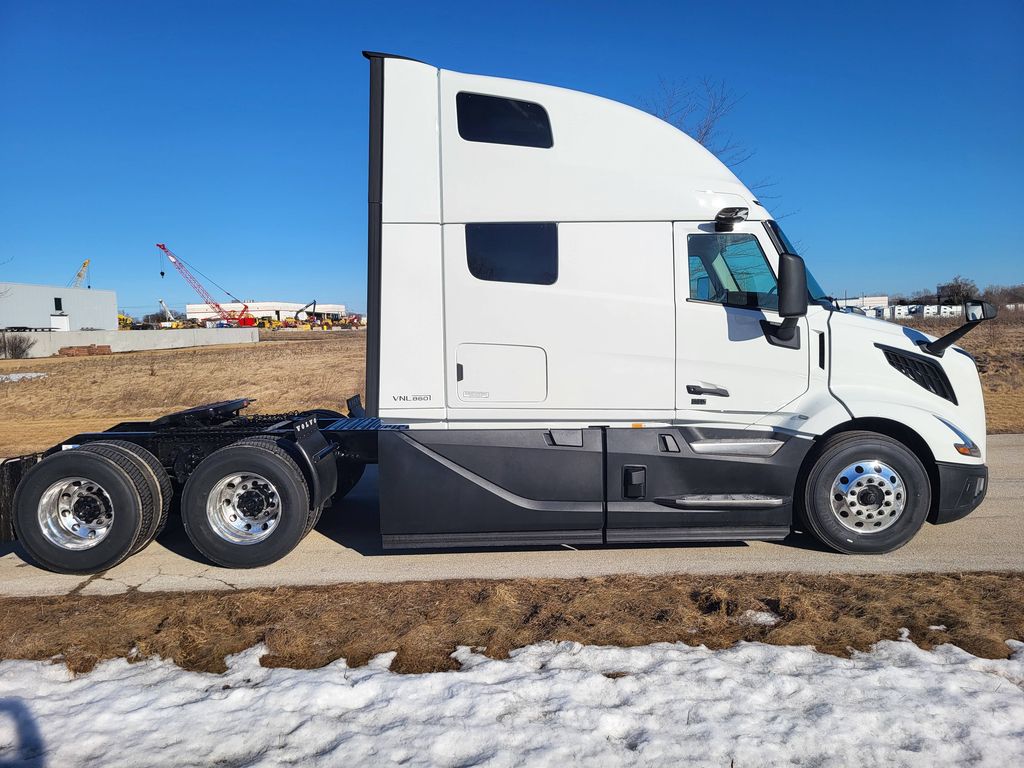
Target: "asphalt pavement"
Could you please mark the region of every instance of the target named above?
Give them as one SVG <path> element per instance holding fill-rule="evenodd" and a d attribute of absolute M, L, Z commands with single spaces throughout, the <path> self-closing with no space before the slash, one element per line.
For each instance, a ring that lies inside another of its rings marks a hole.
<path fill-rule="evenodd" d="M 1024 435 L 998 435 L 989 437 L 990 490 L 983 506 L 962 521 L 940 526 L 926 525 L 908 545 L 894 553 L 878 556 L 849 556 L 826 551 L 808 536 L 794 535 L 782 542 L 759 542 L 710 545 L 661 545 L 582 548 L 554 547 L 524 549 L 388 553 L 381 550 L 377 518 L 377 475 L 373 466 L 347 499 L 325 514 L 319 526 L 288 557 L 266 568 L 232 571 L 209 564 L 193 548 L 175 517 L 160 540 L 105 574 L 88 577 L 53 575 L 29 563 L 17 544 L 4 544 L 0 550 L 0 594 L 19 596 L 68 594 L 113 594 L 134 591 L 222 590 L 362 581 L 428 580 L 461 578 L 576 577 L 626 573 L 651 574 L 690 573 L 701 574 L 797 571 L 818 573 L 947 572 L 1024 569 Z"/>

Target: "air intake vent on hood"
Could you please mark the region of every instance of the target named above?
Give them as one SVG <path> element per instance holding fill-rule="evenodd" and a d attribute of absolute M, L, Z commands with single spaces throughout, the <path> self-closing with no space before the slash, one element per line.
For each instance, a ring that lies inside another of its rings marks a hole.
<path fill-rule="evenodd" d="M 875 344 L 882 351 L 890 365 L 928 391 L 957 405 L 957 399 L 948 378 L 940 364 L 931 358 L 882 345 Z"/>

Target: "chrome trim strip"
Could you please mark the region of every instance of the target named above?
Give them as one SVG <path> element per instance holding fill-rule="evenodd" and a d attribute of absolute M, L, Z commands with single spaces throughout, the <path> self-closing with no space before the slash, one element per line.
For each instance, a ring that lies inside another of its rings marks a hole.
<path fill-rule="evenodd" d="M 696 441 L 689 444 L 694 453 L 701 454 L 724 455 L 740 455 L 764 457 L 773 456 L 783 445 L 784 441 L 773 439 L 708 439 Z"/>

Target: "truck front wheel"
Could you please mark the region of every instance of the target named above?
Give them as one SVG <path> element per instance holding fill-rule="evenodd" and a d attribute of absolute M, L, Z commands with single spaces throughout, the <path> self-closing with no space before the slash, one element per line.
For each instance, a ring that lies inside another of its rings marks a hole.
<path fill-rule="evenodd" d="M 861 431 L 836 434 L 827 439 L 820 448 L 808 475 L 803 497 L 803 518 L 816 538 L 833 549 L 849 554 L 878 554 L 892 551 L 906 544 L 920 529 L 928 514 L 931 500 L 931 487 L 928 474 L 919 458 L 902 443 L 877 433 Z"/>
<path fill-rule="evenodd" d="M 305 535 L 311 510 L 307 485 L 300 469 L 288 453 L 272 442 L 246 440 L 220 449 L 205 459 L 189 477 L 182 494 L 181 511 L 185 530 L 196 548 L 208 559 L 224 567 L 249 568 L 270 564 L 287 555 Z"/>

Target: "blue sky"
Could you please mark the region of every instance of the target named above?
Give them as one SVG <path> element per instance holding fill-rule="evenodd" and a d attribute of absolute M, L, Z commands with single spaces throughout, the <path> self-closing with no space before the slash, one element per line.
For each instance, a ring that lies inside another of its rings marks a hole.
<path fill-rule="evenodd" d="M 158 296 L 177 306 L 196 299 L 174 271 L 161 280 L 155 242 L 165 242 L 219 283 L 244 298 L 342 301 L 361 311 L 365 305 L 367 67 L 361 49 L 393 51 L 451 69 L 553 83 L 635 104 L 656 92 L 659 79 L 725 79 L 743 98 L 724 127 L 757 154 L 737 170 L 743 180 L 774 179 L 772 209 L 791 213 L 783 222 L 825 288 L 833 293 L 914 290 L 961 273 L 985 284 L 1024 281 L 1024 237 L 1006 231 L 1017 221 L 1017 195 L 1024 169 L 1024 2 L 1005 2 L 795 3 L 450 3 L 234 2 L 0 0 L 0 263 L 0 280 L 65 284 L 85 257 L 93 259 L 92 286 L 118 290 L 119 302 L 137 315 L 154 309 Z"/>

